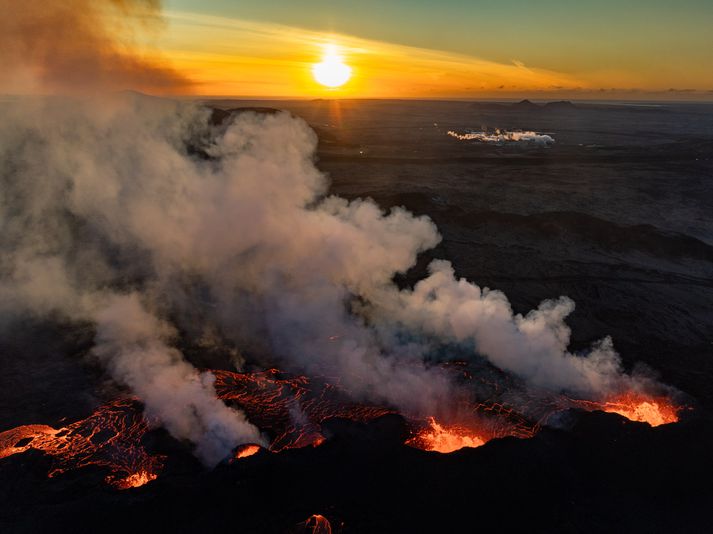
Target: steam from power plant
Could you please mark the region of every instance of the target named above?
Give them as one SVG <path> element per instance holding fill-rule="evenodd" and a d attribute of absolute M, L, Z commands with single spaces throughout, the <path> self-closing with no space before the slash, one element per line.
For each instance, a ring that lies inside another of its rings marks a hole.
<path fill-rule="evenodd" d="M 392 278 L 413 266 L 419 253 L 435 246 L 441 240 L 432 221 L 397 207 L 385 212 L 369 199 L 350 201 L 327 195 L 328 181 L 312 162 L 317 136 L 303 121 L 286 113 L 272 115 L 240 114 L 226 126 L 210 125 L 208 109 L 130 94 L 101 100 L 35 99 L 2 108 L 0 126 L 1 223 L 0 314 L 6 325 L 29 314 L 92 322 L 96 332 L 93 353 L 119 382 L 131 388 L 174 436 L 194 442 L 198 455 L 208 464 L 216 463 L 238 443 L 261 441 L 259 430 L 216 398 L 210 376 L 190 366 L 177 347 L 180 336 L 196 338 L 210 333 L 216 343 L 294 370 L 336 374 L 355 398 L 387 403 L 407 413 L 428 413 L 447 400 L 451 385 L 441 370 L 426 363 L 435 346 L 456 343 L 536 386 L 599 397 L 631 380 L 622 373 L 610 339 L 604 339 L 585 354 L 568 353 L 570 331 L 564 320 L 575 304 L 565 297 L 545 302 L 525 316 L 514 315 L 505 295 L 456 278 L 448 261 L 433 261 L 429 275 L 412 289 L 399 290 Z"/>
<path fill-rule="evenodd" d="M 463 141 L 475 141 L 483 143 L 499 144 L 516 143 L 534 144 L 540 146 L 548 146 L 554 144 L 555 140 L 552 136 L 531 131 L 509 131 L 497 129 L 491 133 L 484 131 L 469 131 L 463 134 L 460 134 L 454 131 L 448 131 L 447 135 Z"/>

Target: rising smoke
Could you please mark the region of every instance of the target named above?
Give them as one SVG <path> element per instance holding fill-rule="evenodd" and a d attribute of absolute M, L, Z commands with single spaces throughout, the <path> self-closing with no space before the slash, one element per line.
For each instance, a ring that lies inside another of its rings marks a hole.
<path fill-rule="evenodd" d="M 328 183 L 312 162 L 317 137 L 304 122 L 285 113 L 265 116 L 241 113 L 226 129 L 210 125 L 208 112 L 196 106 L 126 94 L 103 100 L 35 100 L 3 109 L 0 136 L 2 248 L 0 311 L 6 322 L 24 313 L 56 314 L 97 325 L 94 354 L 120 382 L 131 388 L 174 435 L 192 441 L 206 463 L 215 463 L 238 443 L 261 440 L 257 429 L 216 399 L 209 374 L 198 373 L 174 346 L 178 331 L 188 332 L 210 327 L 224 340 L 254 353 L 262 351 L 290 369 L 336 374 L 355 397 L 391 404 L 408 413 L 430 413 L 448 396 L 449 384 L 443 373 L 423 362 L 435 343 L 456 343 L 475 348 L 476 354 L 538 386 L 596 396 L 616 387 L 623 379 L 618 358 L 608 338 L 595 345 L 586 356 L 568 353 L 569 329 L 563 321 L 574 305 L 566 298 L 544 302 L 526 316 L 514 315 L 504 294 L 456 279 L 448 262 L 433 261 L 429 276 L 410 290 L 399 290 L 391 280 L 414 265 L 419 253 L 436 245 L 440 238 L 432 221 L 395 207 L 386 214 L 372 201 L 325 196 Z"/>
<path fill-rule="evenodd" d="M 328 196 L 328 181 L 312 162 L 317 136 L 304 122 L 285 113 L 273 115 L 240 114 L 226 126 L 212 125 L 209 112 L 197 106 L 130 94 L 108 96 L 25 98 L 0 107 L 0 324 L 7 326 L 30 315 L 93 324 L 95 331 L 94 357 L 121 383 L 140 396 L 148 412 L 178 438 L 190 441 L 205 464 L 214 465 L 241 442 L 263 442 L 258 429 L 216 398 L 211 374 L 198 372 L 178 349 L 180 339 L 210 333 L 218 342 L 295 370 L 336 375 L 355 398 L 389 404 L 409 414 L 431 414 L 448 402 L 451 385 L 439 368 L 426 363 L 435 346 L 456 343 L 534 385 L 597 397 L 626 380 L 609 339 L 596 344 L 587 355 L 568 353 L 569 330 L 564 321 L 574 304 L 567 298 L 544 302 L 527 316 L 514 315 L 504 295 L 455 278 L 448 262 L 432 262 L 429 276 L 410 290 L 398 290 L 392 278 L 414 266 L 418 254 L 435 246 L 441 239 L 432 221 L 397 207 L 385 212 L 373 202 Z M 0 20 L 0 45 L 5 69 L 1 87 L 82 93 L 130 87 L 179 88 L 187 83 L 180 75 L 141 58 L 116 40 L 119 30 L 106 21 L 106 8 L 128 13 L 155 14 L 157 2 L 65 0 L 50 3 L 28 0 L 18 5 L 0 0 L 5 13 L 15 13 Z"/>

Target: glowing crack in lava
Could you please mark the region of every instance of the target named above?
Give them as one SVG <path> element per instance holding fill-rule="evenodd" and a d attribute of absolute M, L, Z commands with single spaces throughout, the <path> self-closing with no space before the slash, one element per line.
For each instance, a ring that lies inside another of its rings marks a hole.
<path fill-rule="evenodd" d="M 320 425 L 326 419 L 338 417 L 360 422 L 368 422 L 386 414 L 395 413 L 394 409 L 352 402 L 337 378 L 317 377 L 310 379 L 304 376 L 289 376 L 275 369 L 251 373 L 237 373 L 225 371 L 214 371 L 216 392 L 221 400 L 242 410 L 250 421 L 271 437 L 269 451 L 278 452 L 285 449 L 320 445 L 324 440 Z"/>
<path fill-rule="evenodd" d="M 110 471 L 104 480 L 119 490 L 138 487 L 156 479 L 163 465 L 164 456 L 149 455 L 141 444 L 141 440 L 150 427 L 142 415 L 139 402 L 132 398 L 122 398 L 103 405 L 86 418 L 59 429 L 44 425 L 29 425 L 17 427 L 0 433 L 0 458 L 24 452 L 30 449 L 39 450 L 53 457 L 53 465 L 47 476 L 52 477 L 72 469 L 90 466 L 102 467 Z"/>
<path fill-rule="evenodd" d="M 21 426 L 0 433 L 0 459 L 34 449 L 50 455 L 52 462 L 48 476 L 53 477 L 68 470 L 93 466 L 107 470 L 106 482 L 117 489 L 136 488 L 155 480 L 163 469 L 165 457 L 148 453 L 142 444 L 151 427 L 142 414 L 143 406 L 136 398 L 127 397 L 114 400 L 98 408 L 87 418 L 58 429 L 39 424 Z M 321 425 L 330 418 L 342 418 L 357 422 L 368 422 L 396 411 L 392 408 L 355 402 L 337 378 L 319 376 L 310 378 L 286 374 L 274 369 L 249 374 L 214 370 L 216 392 L 222 401 L 244 412 L 249 420 L 270 438 L 269 452 L 278 452 L 288 449 L 321 445 L 325 440 Z M 542 422 L 554 413 L 574 407 L 590 411 L 599 410 L 621 414 L 631 420 L 645 422 L 653 426 L 676 422 L 681 408 L 666 396 L 649 396 L 635 392 L 620 394 L 603 401 L 580 400 L 562 396 L 547 397 L 539 403 L 521 398 L 523 405 L 520 410 L 501 402 L 476 402 L 466 389 L 454 391 L 448 407 L 450 413 L 427 417 L 417 414 L 401 413 L 413 434 L 404 444 L 418 449 L 448 453 L 467 447 L 478 447 L 492 439 L 508 436 L 530 438 L 538 432 Z M 230 463 L 260 452 L 260 446 L 247 442 L 237 447 Z M 445 365 L 467 385 L 474 383 L 474 376 L 459 365 Z"/>
<path fill-rule="evenodd" d="M 413 447 L 425 450 L 445 453 L 449 453 L 467 447 L 474 448 L 483 445 L 487 440 L 473 431 L 461 426 L 447 426 L 439 424 L 432 416 L 429 420 L 429 427 L 417 432 L 415 436 L 409 439 L 406 444 Z"/>
<path fill-rule="evenodd" d="M 304 524 L 311 534 L 332 534 L 332 529 L 329 520 L 325 517 L 319 514 L 314 514 L 307 519 Z"/>

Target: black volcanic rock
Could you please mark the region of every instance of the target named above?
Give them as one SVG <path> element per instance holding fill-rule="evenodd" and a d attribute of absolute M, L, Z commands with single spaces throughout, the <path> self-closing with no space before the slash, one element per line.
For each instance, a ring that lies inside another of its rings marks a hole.
<path fill-rule="evenodd" d="M 369 423 L 362 423 L 340 418 L 328 419 L 322 423 L 322 432 L 329 442 L 352 446 L 374 448 L 374 447 L 385 448 L 401 447 L 409 434 L 406 423 L 402 416 L 395 414 L 381 417 Z"/>
<path fill-rule="evenodd" d="M 666 232 L 651 225 L 621 225 L 592 216 L 576 212 L 553 212 L 524 215 L 496 212 L 479 212 L 459 215 L 455 215 L 453 219 L 469 227 L 487 230 L 495 226 L 519 232 L 522 237 L 528 235 L 561 243 L 574 238 L 606 250 L 625 251 L 636 250 L 655 256 L 679 258 L 693 258 L 713 263 L 713 246 L 693 237 L 675 232 Z"/>
<path fill-rule="evenodd" d="M 503 438 L 480 447 L 447 454 L 421 451 L 403 445 L 393 446 L 393 429 L 401 426 L 397 419 L 389 416 L 358 428 L 342 425 L 335 438 L 320 446 L 252 456 L 210 471 L 166 475 L 136 490 L 116 491 L 101 485 L 100 477 L 92 477 L 93 491 L 74 476 L 63 475 L 50 479 L 27 474 L 20 465 L 22 456 L 14 457 L 0 471 L 3 532 L 96 532 L 99 524 L 102 532 L 173 532 L 182 533 L 228 531 L 271 533 L 292 532 L 314 514 L 321 514 L 331 522 L 334 533 L 390 533 L 495 531 L 500 532 L 643 532 L 709 532 L 709 511 L 713 505 L 713 463 L 709 458 L 713 445 L 713 420 L 702 414 L 675 424 L 654 428 L 611 414 L 577 412 L 568 430 L 545 428 L 532 439 Z"/>

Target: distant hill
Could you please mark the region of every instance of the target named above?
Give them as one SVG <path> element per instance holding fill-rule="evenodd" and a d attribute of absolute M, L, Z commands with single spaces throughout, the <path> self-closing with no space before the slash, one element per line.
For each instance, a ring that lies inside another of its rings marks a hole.
<path fill-rule="evenodd" d="M 581 109 L 570 101 L 556 101 L 539 104 L 535 103 L 528 99 L 525 99 L 512 104 L 495 102 L 475 102 L 471 106 L 484 110 L 503 110 L 523 112 L 563 111 L 577 110 Z"/>
<path fill-rule="evenodd" d="M 510 106 L 512 109 L 516 109 L 522 111 L 538 111 L 542 107 L 534 103 L 527 99 L 521 101 Z"/>

